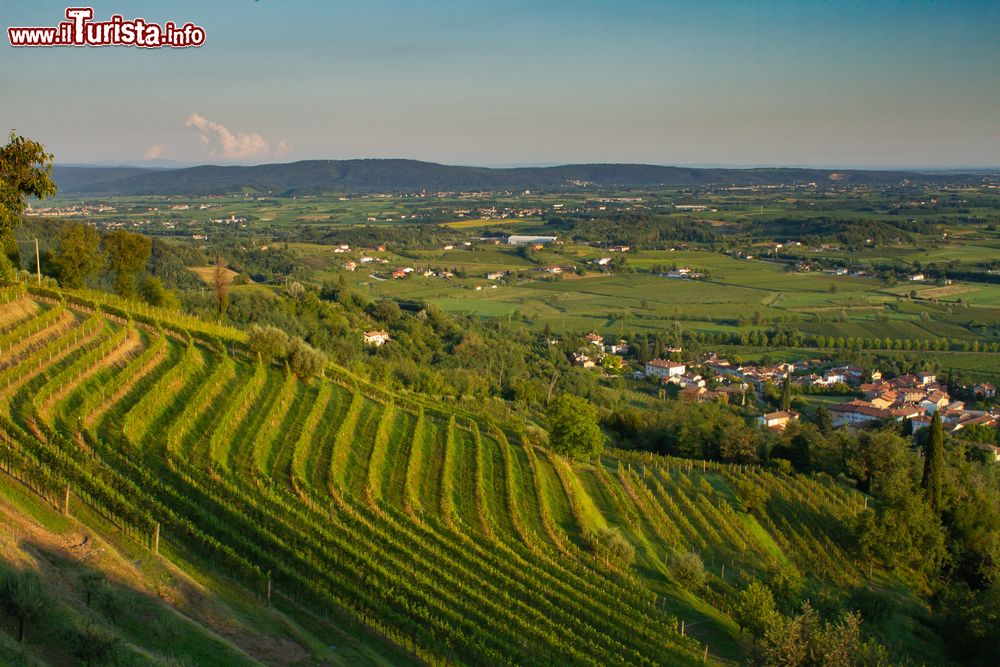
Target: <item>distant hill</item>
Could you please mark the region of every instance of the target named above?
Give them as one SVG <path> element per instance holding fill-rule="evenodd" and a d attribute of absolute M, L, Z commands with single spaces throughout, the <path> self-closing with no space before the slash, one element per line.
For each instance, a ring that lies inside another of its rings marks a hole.
<path fill-rule="evenodd" d="M 204 195 L 251 191 L 280 194 L 446 191 L 552 191 L 603 188 L 678 187 L 716 185 L 761 185 L 815 183 L 863 184 L 879 187 L 913 183 L 943 182 L 968 184 L 982 181 L 982 176 L 961 173 L 935 174 L 914 172 L 780 168 L 729 169 L 717 168 L 695 168 L 631 164 L 579 164 L 548 167 L 496 168 L 455 166 L 403 159 L 361 159 L 357 160 L 314 160 L 252 166 L 201 166 L 179 169 L 156 169 L 93 167 L 56 167 L 54 173 L 60 193 L 99 196 L 128 195 Z"/>

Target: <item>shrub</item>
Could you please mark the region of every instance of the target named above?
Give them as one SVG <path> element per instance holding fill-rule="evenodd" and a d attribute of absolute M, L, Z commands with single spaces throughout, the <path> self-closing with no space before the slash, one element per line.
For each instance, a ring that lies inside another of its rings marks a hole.
<path fill-rule="evenodd" d="M 600 530 L 590 536 L 590 541 L 596 554 L 604 560 L 624 566 L 631 565 L 635 558 L 635 548 L 617 527 L 609 527 Z"/>
<path fill-rule="evenodd" d="M 263 326 L 251 325 L 248 331 L 248 346 L 252 352 L 257 353 L 265 364 L 269 364 L 273 359 L 284 357 L 288 351 L 290 342 L 287 334 L 282 330 L 276 327 L 267 325 Z"/>
<path fill-rule="evenodd" d="M 673 558 L 672 569 L 674 578 L 685 588 L 691 591 L 697 591 L 704 585 L 706 575 L 704 565 L 701 558 L 697 553 L 691 551 L 675 554 Z"/>
<path fill-rule="evenodd" d="M 327 361 L 325 354 L 313 348 L 299 338 L 295 338 L 290 342 L 287 356 L 290 369 L 301 379 L 308 379 L 314 376 L 321 374 L 326 365 Z"/>

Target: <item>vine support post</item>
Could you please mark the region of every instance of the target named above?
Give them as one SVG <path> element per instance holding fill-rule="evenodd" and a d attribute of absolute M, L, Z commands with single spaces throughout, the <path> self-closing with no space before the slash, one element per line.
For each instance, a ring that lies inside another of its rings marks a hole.
<path fill-rule="evenodd" d="M 153 551 L 156 556 L 159 552 L 160 532 L 160 523 L 156 522 L 154 529 L 153 540 Z"/>
<path fill-rule="evenodd" d="M 62 504 L 62 513 L 65 517 L 69 515 L 70 489 L 70 485 L 67 483 L 64 490 Z"/>

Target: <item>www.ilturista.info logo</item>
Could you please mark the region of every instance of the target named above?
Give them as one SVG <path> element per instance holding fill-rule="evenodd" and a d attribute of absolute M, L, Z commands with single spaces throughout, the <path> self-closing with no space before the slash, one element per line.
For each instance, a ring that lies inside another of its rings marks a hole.
<path fill-rule="evenodd" d="M 190 22 L 178 27 L 173 21 L 161 25 L 138 18 L 126 20 L 120 15 L 114 15 L 107 21 L 92 22 L 94 13 L 91 7 L 70 7 L 65 10 L 66 20 L 53 27 L 9 27 L 7 31 L 11 46 L 19 47 L 90 46 L 132 46 L 146 48 L 174 47 L 179 48 L 201 46 L 205 41 L 205 29 Z"/>

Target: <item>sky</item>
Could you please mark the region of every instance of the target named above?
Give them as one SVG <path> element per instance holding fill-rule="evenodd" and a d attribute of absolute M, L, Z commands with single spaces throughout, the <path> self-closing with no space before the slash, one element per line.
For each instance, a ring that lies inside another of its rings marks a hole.
<path fill-rule="evenodd" d="M 0 125 L 43 142 L 60 163 L 123 163 L 252 164 L 323 158 L 411 158 L 447 163 L 497 166 L 600 162 L 694 165 L 954 168 L 1000 167 L 1000 2 L 835 1 L 769 2 L 614 0 L 427 0 L 344 2 L 334 0 L 92 1 L 96 21 L 117 14 L 154 22 L 196 23 L 207 31 L 204 46 L 186 49 L 92 48 L 13 48 L 7 40 L 6 27 L 57 25 L 68 4 L 46 0 L 0 0 Z"/>

